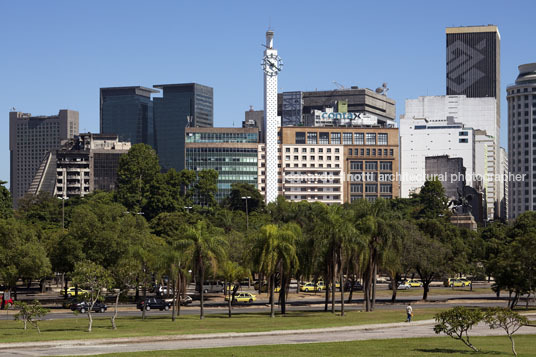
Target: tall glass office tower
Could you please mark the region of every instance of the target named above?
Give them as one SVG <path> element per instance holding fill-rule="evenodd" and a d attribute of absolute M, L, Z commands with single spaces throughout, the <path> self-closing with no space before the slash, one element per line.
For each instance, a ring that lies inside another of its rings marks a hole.
<path fill-rule="evenodd" d="M 122 87 L 100 88 L 100 132 L 104 134 L 115 134 L 119 136 L 119 141 L 127 141 L 132 144 L 145 143 L 156 149 L 155 142 L 155 135 L 153 117 L 153 103 L 151 100 L 151 94 L 160 92 L 159 91 L 141 86 L 133 86 L 129 87 Z"/>
<path fill-rule="evenodd" d="M 163 170 L 167 170 L 173 168 L 179 171 L 185 168 L 185 129 L 188 127 L 213 127 L 213 88 L 194 83 L 176 84 L 154 85 L 155 88 L 162 89 L 163 97 L 153 99 L 154 107 L 154 115 L 157 153 Z"/>

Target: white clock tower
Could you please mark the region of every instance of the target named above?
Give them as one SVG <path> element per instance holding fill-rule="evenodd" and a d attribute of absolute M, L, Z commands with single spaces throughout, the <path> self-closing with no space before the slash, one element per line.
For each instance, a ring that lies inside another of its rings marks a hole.
<path fill-rule="evenodd" d="M 280 127 L 280 119 L 277 115 L 277 76 L 281 69 L 283 64 L 277 54 L 277 50 L 273 48 L 273 31 L 266 31 L 266 42 L 262 66 L 264 71 L 264 128 L 266 145 L 265 166 L 266 179 L 265 192 L 265 199 L 266 203 L 274 202 L 277 198 L 278 194 L 278 146 L 278 127 Z"/>

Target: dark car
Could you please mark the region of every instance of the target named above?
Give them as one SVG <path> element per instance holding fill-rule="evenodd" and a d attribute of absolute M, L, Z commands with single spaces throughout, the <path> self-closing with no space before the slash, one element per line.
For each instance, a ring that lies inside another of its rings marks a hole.
<path fill-rule="evenodd" d="M 149 311 L 152 309 L 157 309 L 161 311 L 168 310 L 170 309 L 171 304 L 168 302 L 162 299 L 156 298 L 148 298 L 146 299 L 138 302 L 137 307 L 140 311 L 147 310 L 145 311 Z"/>
<path fill-rule="evenodd" d="M 363 290 L 363 288 L 362 284 L 358 281 L 356 281 L 352 283 L 351 281 L 347 281 L 345 284 L 345 291 L 359 291 Z"/>
<path fill-rule="evenodd" d="M 70 309 L 73 311 L 77 311 L 81 313 L 85 313 L 89 311 L 91 304 L 85 301 L 81 301 L 83 302 L 72 302 L 70 305 Z M 102 313 L 106 312 L 108 306 L 101 302 L 96 302 L 93 306 L 92 311 L 94 312 L 98 312 Z"/>

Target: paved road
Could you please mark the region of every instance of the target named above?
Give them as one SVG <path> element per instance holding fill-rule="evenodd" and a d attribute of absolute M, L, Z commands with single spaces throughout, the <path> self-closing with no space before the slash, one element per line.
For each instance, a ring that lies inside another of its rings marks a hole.
<path fill-rule="evenodd" d="M 325 342 L 331 342 L 418 337 L 432 337 L 436 336 L 432 329 L 434 323 L 433 319 L 411 323 L 394 323 L 318 329 L 259 332 L 251 333 L 228 333 L 155 337 L 63 341 L 28 343 L 0 344 L 0 356 L 43 356 L 84 355 L 125 352 L 171 350 L 199 348 L 210 348 L 240 346 L 294 344 Z M 503 335 L 502 330 L 490 330 L 486 325 L 480 325 L 472 330 L 472 336 L 482 336 Z M 523 334 L 535 333 L 536 329 L 524 326 L 518 333 Z"/>
<path fill-rule="evenodd" d="M 409 302 L 417 304 L 417 308 L 421 308 L 438 307 L 440 302 L 441 307 L 465 306 L 482 307 L 489 307 L 500 306 L 504 307 L 508 304 L 504 298 L 497 300 L 495 294 L 480 294 L 476 295 L 436 295 L 430 298 L 428 302 L 422 302 L 419 297 L 411 296 L 407 296 L 397 299 L 397 303 L 393 304 L 386 298 L 377 299 L 376 309 L 392 309 L 401 308 Z M 324 306 L 323 301 L 321 297 L 312 296 L 305 299 L 292 301 L 288 302 L 287 310 L 292 311 L 322 311 Z M 252 305 L 236 305 L 232 308 L 234 313 L 260 313 L 269 311 L 269 306 L 266 301 L 262 300 Z M 226 313 L 227 307 L 225 303 L 221 302 L 209 302 L 205 303 L 205 314 L 212 314 Z M 76 318 L 77 316 L 67 309 L 55 309 L 44 318 L 48 320 L 66 318 Z M 140 316 L 141 312 L 135 309 L 133 305 L 120 305 L 120 310 L 119 315 L 123 317 L 128 316 Z M 181 308 L 181 314 L 199 314 L 199 302 L 195 301 L 191 306 Z M 345 304 L 345 310 L 363 310 L 363 298 L 353 300 L 352 304 Z M 0 320 L 13 319 L 14 310 L 8 312 L 0 311 Z M 171 311 L 151 311 L 146 313 L 150 316 L 160 316 L 171 315 Z M 95 317 L 110 317 L 113 313 L 113 306 L 109 305 L 109 309 L 107 313 L 101 314 L 94 314 Z"/>

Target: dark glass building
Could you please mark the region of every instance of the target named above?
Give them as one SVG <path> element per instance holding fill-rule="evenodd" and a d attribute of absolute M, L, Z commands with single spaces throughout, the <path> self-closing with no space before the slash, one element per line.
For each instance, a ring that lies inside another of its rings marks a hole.
<path fill-rule="evenodd" d="M 185 129 L 188 127 L 204 127 L 209 128 L 213 126 L 213 88 L 194 83 L 176 84 L 154 85 L 155 88 L 162 89 L 163 97 L 153 99 L 154 107 L 154 114 L 156 145 L 158 156 L 163 170 L 167 170 L 173 168 L 179 171 L 185 168 Z"/>
<path fill-rule="evenodd" d="M 492 97 L 500 99 L 500 35 L 497 26 L 490 25 L 486 26 L 478 26 L 456 27 L 446 29 L 447 63 L 447 95 L 465 95 L 470 98 Z"/>
<path fill-rule="evenodd" d="M 153 116 L 153 103 L 151 99 L 151 94 L 160 92 L 159 91 L 141 86 L 133 86 L 129 87 L 100 88 L 100 132 L 106 134 L 115 134 L 119 136 L 119 140 L 129 142 L 133 145 L 139 143 L 146 143 L 156 149 L 155 142 L 155 136 Z"/>
<path fill-rule="evenodd" d="M 231 183 L 247 183 L 257 187 L 258 175 L 258 153 L 259 131 L 255 128 L 186 128 L 186 169 L 197 171 L 208 169 L 214 169 L 219 173 L 217 185 L 218 189 L 216 199 L 220 202 L 231 194 Z"/>

